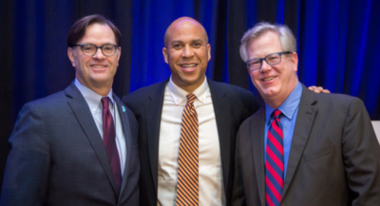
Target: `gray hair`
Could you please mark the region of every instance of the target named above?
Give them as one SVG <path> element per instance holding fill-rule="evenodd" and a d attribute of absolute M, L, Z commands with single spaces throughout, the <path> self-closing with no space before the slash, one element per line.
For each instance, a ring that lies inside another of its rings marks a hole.
<path fill-rule="evenodd" d="M 248 61 L 248 55 L 247 48 L 249 44 L 250 41 L 255 39 L 267 32 L 270 31 L 277 33 L 280 39 L 281 44 L 283 51 L 287 51 L 296 52 L 296 47 L 297 47 L 295 38 L 291 30 L 285 25 L 276 25 L 265 22 L 261 22 L 256 24 L 253 28 L 249 29 L 243 36 L 241 40 L 240 51 L 240 55 L 242 59 L 244 62 Z"/>

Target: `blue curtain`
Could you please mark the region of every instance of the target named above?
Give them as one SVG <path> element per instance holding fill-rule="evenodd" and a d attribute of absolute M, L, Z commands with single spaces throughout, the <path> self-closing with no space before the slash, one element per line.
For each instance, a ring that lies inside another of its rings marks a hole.
<path fill-rule="evenodd" d="M 343 93 L 358 97 L 363 100 L 372 119 L 380 121 L 380 85 L 378 80 L 380 76 L 380 68 L 376 66 L 377 53 L 376 48 L 380 47 L 380 41 L 378 35 L 380 31 L 380 1 L 363 0 L 359 1 L 337 0 L 294 1 L 276 0 L 268 1 L 252 0 L 218 1 L 214 0 L 202 1 L 184 1 L 168 0 L 164 2 L 133 0 L 133 30 L 132 35 L 133 43 L 130 88 L 131 92 L 141 87 L 164 80 L 170 76 L 170 71 L 162 57 L 163 37 L 166 29 L 172 21 L 181 16 L 189 16 L 194 18 L 204 25 L 209 36 L 212 55 L 206 74 L 209 78 L 234 84 L 247 88 L 257 93 L 250 82 L 244 66 L 239 57 L 238 48 L 241 37 L 245 31 L 259 21 L 286 24 L 292 29 L 297 38 L 299 58 L 299 79 L 306 85 L 319 85 L 335 93 Z"/>
<path fill-rule="evenodd" d="M 162 53 L 163 39 L 166 28 L 177 18 L 183 16 L 193 17 L 203 24 L 208 34 L 211 47 L 211 57 L 206 74 L 211 79 L 237 85 L 250 90 L 257 96 L 257 92 L 250 82 L 244 63 L 240 60 L 239 51 L 240 39 L 246 30 L 259 21 L 288 24 L 298 40 L 299 68 L 298 73 L 300 81 L 307 85 L 319 85 L 335 93 L 343 93 L 361 98 L 373 120 L 380 120 L 380 69 L 378 65 L 380 42 L 380 1 L 374 0 L 187 0 L 183 1 L 171 0 L 40 0 L 33 1 L 23 0 L 1 0 L 0 5 L 0 59 L 2 66 L 0 82 L 0 169 L 1 178 L 8 150 L 7 142 L 20 109 L 27 102 L 46 96 L 64 89 L 74 79 L 74 70 L 71 66 L 67 56 L 66 34 L 76 19 L 86 15 L 98 13 L 112 20 L 120 29 L 123 36 L 121 44 L 122 48 L 120 63 L 114 83 L 114 91 L 118 96 L 122 96 L 141 87 L 165 80 L 170 76 L 169 66 L 165 64 Z"/>

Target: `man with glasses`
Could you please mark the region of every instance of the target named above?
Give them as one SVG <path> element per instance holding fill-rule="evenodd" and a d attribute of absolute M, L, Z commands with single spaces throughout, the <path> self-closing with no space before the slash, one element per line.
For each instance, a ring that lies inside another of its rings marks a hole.
<path fill-rule="evenodd" d="M 134 113 L 139 121 L 139 149 L 141 161 L 140 190 L 145 192 L 140 193 L 140 204 L 145 206 L 166 205 L 194 205 L 189 202 L 194 200 L 196 205 L 231 205 L 232 184 L 234 172 L 235 140 L 239 125 L 258 108 L 251 92 L 233 85 L 216 82 L 207 78 L 205 74 L 208 62 L 211 58 L 211 47 L 208 42 L 208 36 L 203 26 L 194 19 L 187 17 L 182 17 L 172 22 L 167 29 L 164 38 L 163 56 L 171 71 L 171 76 L 166 81 L 142 88 L 122 99 Z M 195 171 L 185 170 L 180 166 L 182 150 L 180 146 L 185 129 L 186 121 L 182 121 L 186 106 L 190 100 L 189 94 L 195 95 L 193 105 L 197 114 L 197 123 L 198 134 L 193 153 L 198 153 L 196 162 L 198 167 Z M 181 186 L 184 174 L 194 174 L 197 187 L 191 194 L 185 197 L 180 195 L 184 193 Z"/>
<path fill-rule="evenodd" d="M 360 99 L 346 95 L 336 94 L 316 94 L 310 91 L 297 78 L 298 57 L 296 50 L 296 41 L 290 29 L 283 25 L 274 25 L 266 23 L 259 23 L 245 33 L 241 41 L 240 52 L 242 58 L 247 64 L 247 69 L 253 83 L 259 92 L 265 103 L 256 113 L 243 122 L 239 129 L 237 140 L 235 174 L 233 194 L 233 205 L 257 205 L 282 206 L 305 205 L 311 206 L 330 205 L 378 205 L 380 201 L 380 148 L 373 129 L 369 116 L 363 103 Z"/>
<path fill-rule="evenodd" d="M 19 117 L 9 141 L 11 148 L 7 163 L 0 205 L 102 205 L 138 205 L 138 195 L 139 160 L 137 149 L 137 134 L 138 126 L 134 115 L 119 99 L 112 91 L 113 79 L 117 69 L 121 51 L 120 42 L 121 34 L 115 25 L 100 15 L 91 15 L 79 19 L 70 29 L 68 35 L 68 56 L 75 70 L 75 81 L 63 91 L 33 102 L 26 104 L 20 112 Z"/>

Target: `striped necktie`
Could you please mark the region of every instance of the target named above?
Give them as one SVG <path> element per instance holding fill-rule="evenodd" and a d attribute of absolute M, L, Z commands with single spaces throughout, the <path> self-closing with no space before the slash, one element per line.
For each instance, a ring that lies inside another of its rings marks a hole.
<path fill-rule="evenodd" d="M 117 149 L 115 140 L 116 136 L 115 132 L 115 128 L 113 120 L 111 113 L 109 109 L 109 103 L 110 99 L 107 97 L 103 97 L 101 100 L 103 108 L 102 116 L 103 126 L 102 125 L 103 131 L 103 139 L 112 170 L 116 185 L 118 192 L 120 189 L 121 181 L 122 179 L 120 161 L 118 151 Z"/>
<path fill-rule="evenodd" d="M 176 205 L 199 205 L 198 170 L 198 127 L 198 118 L 197 113 L 194 106 L 194 101 L 197 97 L 193 94 L 187 94 L 188 101 L 183 111 L 182 118 L 181 131 L 179 151 L 178 166 L 178 175 L 177 188 Z"/>
<path fill-rule="evenodd" d="M 266 196 L 266 206 L 278 206 L 280 203 L 282 194 L 284 178 L 283 138 L 283 130 L 280 119 L 281 111 L 277 109 L 272 113 L 273 117 L 273 120 L 268 131 L 267 139 L 266 152 L 265 172 Z"/>

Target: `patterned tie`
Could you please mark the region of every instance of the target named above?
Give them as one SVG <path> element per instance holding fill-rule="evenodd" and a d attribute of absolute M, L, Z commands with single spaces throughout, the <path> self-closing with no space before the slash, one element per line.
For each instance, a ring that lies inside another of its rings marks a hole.
<path fill-rule="evenodd" d="M 103 97 L 101 100 L 103 108 L 102 116 L 103 126 L 103 141 L 105 145 L 107 153 L 109 159 L 116 185 L 118 191 L 120 190 L 121 180 L 121 178 L 122 180 L 120 163 L 118 151 L 116 145 L 115 139 L 116 137 L 115 132 L 115 128 L 113 120 L 111 113 L 109 109 L 109 101 L 110 101 L 108 97 Z"/>
<path fill-rule="evenodd" d="M 194 94 L 187 94 L 188 101 L 184 109 L 182 117 L 181 132 L 179 152 L 178 165 L 178 175 L 177 190 L 176 205 L 199 205 L 198 175 L 198 121 L 198 117 L 193 103 L 196 97 Z"/>
<path fill-rule="evenodd" d="M 265 170 L 266 178 L 265 176 L 266 192 L 266 206 L 277 206 L 280 204 L 283 187 L 284 177 L 283 139 L 283 132 L 281 123 L 280 119 L 281 111 L 277 109 L 273 113 L 273 120 L 270 126 L 268 133 L 267 143 L 266 150 L 266 157 Z"/>

